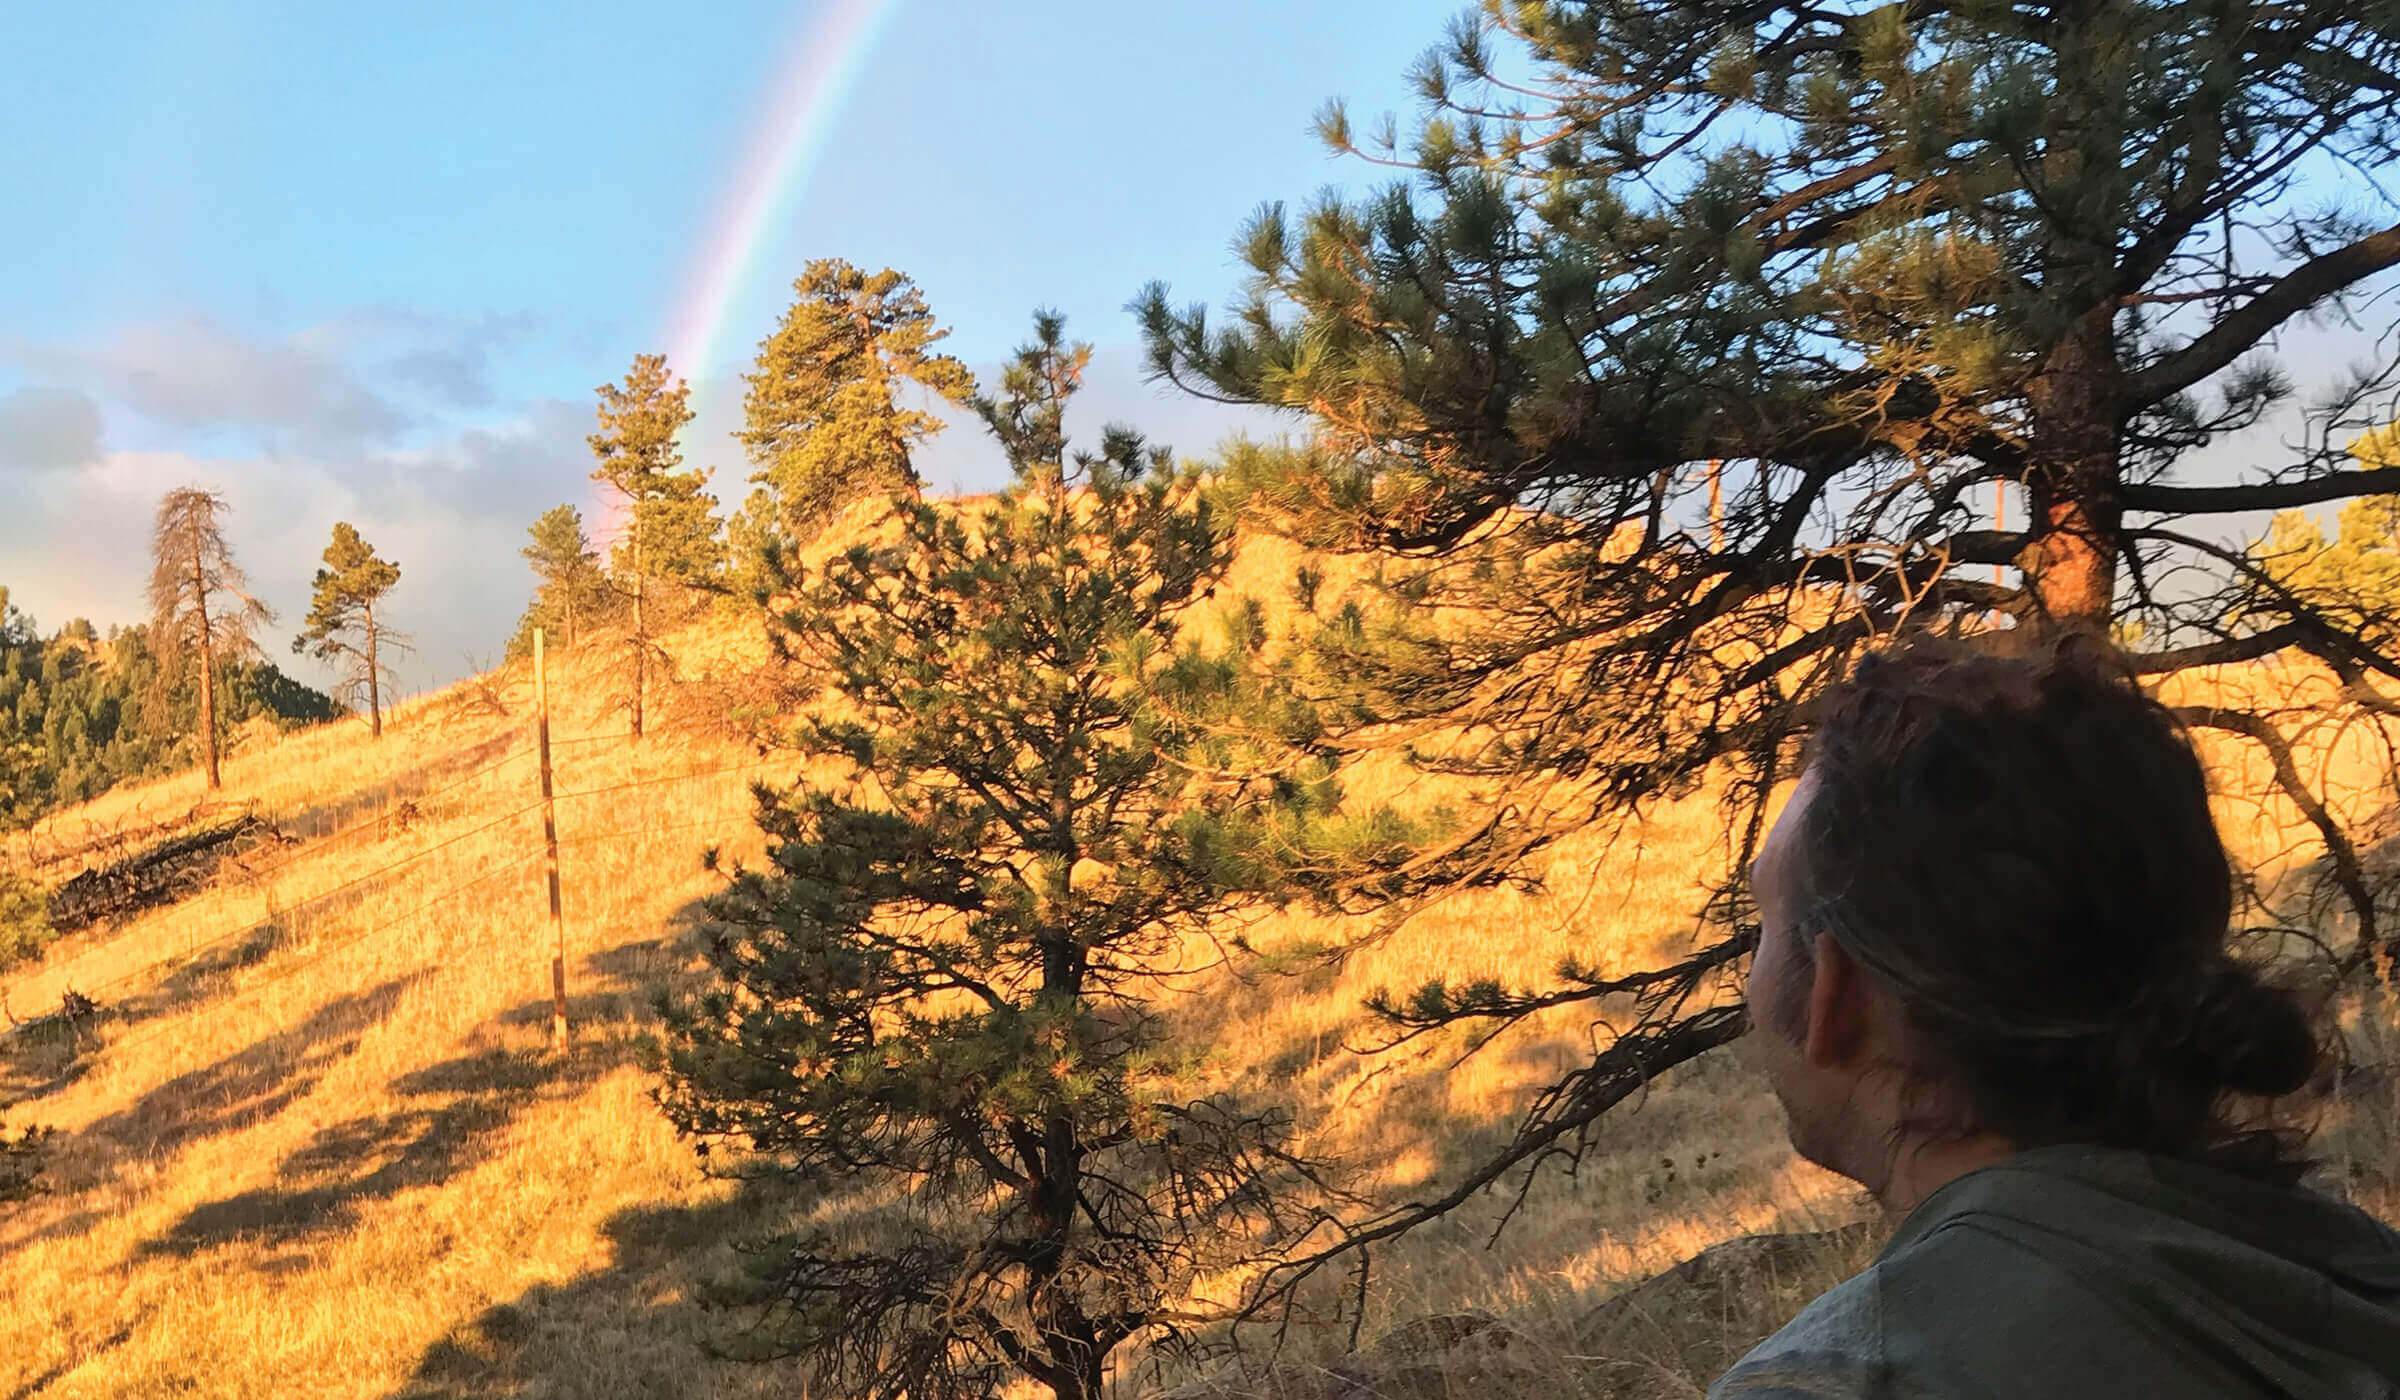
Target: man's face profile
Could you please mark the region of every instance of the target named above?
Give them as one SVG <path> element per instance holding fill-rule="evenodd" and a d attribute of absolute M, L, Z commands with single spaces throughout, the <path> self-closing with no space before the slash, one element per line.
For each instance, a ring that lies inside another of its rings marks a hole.
<path fill-rule="evenodd" d="M 1751 870 L 1752 890 L 1762 933 L 1744 992 L 1754 1029 L 1752 1056 L 1784 1109 L 1793 1146 L 1806 1160 L 1832 1166 L 1839 1113 L 1845 1092 L 1808 1054 L 1810 1007 L 1813 978 L 1812 931 L 1798 928 L 1799 830 L 1816 784 L 1805 773 L 1761 846 Z"/>

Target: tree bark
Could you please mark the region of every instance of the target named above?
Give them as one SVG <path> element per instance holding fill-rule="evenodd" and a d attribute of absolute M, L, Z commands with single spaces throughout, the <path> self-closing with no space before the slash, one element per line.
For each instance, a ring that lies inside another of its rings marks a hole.
<path fill-rule="evenodd" d="M 2105 627 L 2112 612 L 2123 509 L 2119 495 L 2124 379 L 2114 334 L 2121 273 L 2115 239 L 2098 231 L 2123 228 L 2131 207 L 2123 169 L 2123 56 L 2136 28 L 2125 0 L 2072 0 L 2050 10 L 2048 24 L 2059 60 L 2055 101 L 2049 110 L 2036 183 L 2047 217 L 2041 252 L 2041 292 L 2060 316 L 2073 318 L 2047 348 L 2028 389 L 2027 480 L 2035 545 L 2027 582 L 2038 609 L 2051 624 Z"/>
<path fill-rule="evenodd" d="M 206 787 L 210 792 L 221 789 L 220 761 L 217 737 L 214 677 L 213 641 L 210 622 L 207 581 L 199 532 L 195 529 L 193 551 L 193 581 L 200 691 L 200 726 Z"/>
<path fill-rule="evenodd" d="M 366 641 L 366 675 L 370 706 L 371 736 L 379 740 L 382 732 L 380 713 L 378 649 L 378 631 L 370 604 L 364 607 Z"/>
<path fill-rule="evenodd" d="M 636 500 L 634 508 L 634 535 L 632 553 L 635 592 L 634 597 L 635 634 L 633 687 L 631 709 L 631 733 L 636 740 L 644 734 L 644 712 L 648 642 L 645 609 L 645 580 L 643 563 L 642 532 L 638 512 L 640 502 Z"/>
<path fill-rule="evenodd" d="M 2114 393 L 2117 367 L 2110 312 L 2105 308 L 2087 314 L 2084 322 L 2053 348 L 2028 393 L 2031 422 L 2028 481 L 2035 538 L 2029 583 L 2042 612 L 2054 623 L 2104 625 L 2112 610 L 2123 508 L 2119 492 L 2120 429 Z"/>

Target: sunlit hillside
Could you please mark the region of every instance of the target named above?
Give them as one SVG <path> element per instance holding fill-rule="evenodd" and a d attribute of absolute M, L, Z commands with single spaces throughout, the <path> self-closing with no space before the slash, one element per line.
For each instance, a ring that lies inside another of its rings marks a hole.
<path fill-rule="evenodd" d="M 788 1371 L 714 1359 L 708 1345 L 744 1323 L 703 1306 L 704 1283 L 732 1268 L 746 1226 L 806 1205 L 708 1180 L 651 1106 L 638 1044 L 653 1022 L 649 997 L 688 964 L 679 947 L 698 900 L 715 885 L 702 852 L 755 855 L 746 784 L 794 773 L 708 721 L 712 690 L 758 655 L 736 620 L 712 617 L 675 637 L 679 678 L 655 732 L 632 742 L 593 653 L 556 656 L 550 680 L 571 1050 L 551 1053 L 550 951 L 530 672 L 522 665 L 410 703 L 375 743 L 354 723 L 250 743 L 228 761 L 223 800 L 252 808 L 282 835 L 245 851 L 193 897 L 69 939 L 4 979 L 8 1010 L 21 1021 L 55 1009 L 69 990 L 98 1003 L 99 1015 L 31 1024 L 0 1043 L 7 1123 L 55 1126 L 46 1195 L 0 1212 L 0 1393 L 13 1397 L 700 1397 L 798 1393 Z M 1479 893 L 1447 903 L 1336 967 L 1293 954 L 1348 934 L 1293 915 L 1248 931 L 1267 958 L 1191 982 L 1176 1009 L 1213 1076 L 1289 1100 L 1317 1141 L 1350 1164 L 1358 1189 L 1403 1194 L 1468 1162 L 1504 1135 L 1528 1093 L 1588 1052 L 1590 1013 L 1569 1010 L 1469 1057 L 1457 1040 L 1364 1057 L 1361 997 L 1439 974 L 1538 980 L 1570 945 L 1602 965 L 1649 956 L 1685 933 L 1724 836 L 1705 793 L 1611 842 L 1595 834 L 1551 853 L 1544 894 Z M 1428 1315 L 1487 1310 L 1511 1322 L 1515 1385 L 1533 1395 L 1692 1394 L 1751 1339 L 1736 1328 L 1614 1328 L 1608 1355 L 1591 1354 L 1586 1314 L 1615 1291 L 1730 1235 L 1839 1226 L 1866 1213 L 1847 1187 L 1790 1157 L 1771 1101 L 1734 1055 L 1673 1074 L 1607 1127 L 1606 1147 L 1573 1176 L 1546 1175 L 1502 1234 L 1505 1195 L 1377 1254 L 1365 1338 Z M 187 817 L 203 798 L 196 773 L 114 792 L 17 840 L 14 854 L 54 882 L 118 834 L 132 844 Z M 2356 1079 L 2328 1111 L 2330 1174 L 2385 1214 L 2400 1213 L 2393 1175 L 2400 1090 L 2389 1077 Z M 2273 803 L 2251 816 L 2256 775 L 2227 769 L 2227 814 L 2237 839 L 2261 852 L 2290 849 L 2297 825 Z M 1239 586 L 1272 601 L 1296 560 L 1271 541 L 1244 557 Z M 1300 1331 L 1289 1345 L 1296 1366 L 1329 1360 L 1350 1336 Z M 2371 764 L 2371 746 L 2328 736 L 2324 762 Z M 1189 1383 L 1194 1371 L 1131 1374 L 1129 1389 Z M 1368 796 L 1408 778 L 1377 768 L 1355 780 Z M 1858 1252 L 1850 1243 L 1814 1265 L 1828 1277 Z"/>

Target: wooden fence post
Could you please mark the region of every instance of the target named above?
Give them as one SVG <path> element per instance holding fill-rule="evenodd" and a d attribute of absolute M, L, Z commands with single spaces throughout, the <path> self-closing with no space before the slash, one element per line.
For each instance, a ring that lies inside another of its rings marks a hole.
<path fill-rule="evenodd" d="M 1711 459 L 1708 470 L 1708 502 L 1710 529 L 1711 553 L 1720 554 L 1724 551 L 1724 521 L 1722 491 L 1722 459 Z"/>
<path fill-rule="evenodd" d="M 534 629 L 534 646 L 541 803 L 544 833 L 549 920 L 553 937 L 552 982 L 553 998 L 552 1049 L 563 1053 L 569 1045 L 564 969 L 564 938 L 560 875 L 555 817 L 546 678 L 544 629 Z"/>
<path fill-rule="evenodd" d="M 2006 529 L 2007 480 L 2003 477 L 1994 480 L 1994 505 L 1993 528 L 1996 533 L 2004 533 Z M 1995 563 L 1993 567 L 1993 580 L 1996 585 L 2005 585 L 2005 564 Z"/>

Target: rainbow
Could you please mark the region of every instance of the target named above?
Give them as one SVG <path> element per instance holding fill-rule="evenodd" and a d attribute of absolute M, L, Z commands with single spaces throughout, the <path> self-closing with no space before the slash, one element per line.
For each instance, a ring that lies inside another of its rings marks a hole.
<path fill-rule="evenodd" d="M 822 156 L 842 108 L 884 24 L 898 7 L 898 0 L 821 0 L 796 36 L 791 52 L 767 90 L 764 110 L 685 279 L 669 317 L 665 344 L 670 368 L 688 379 L 706 377 L 720 354 L 731 317 L 781 216 L 794 203 Z"/>

